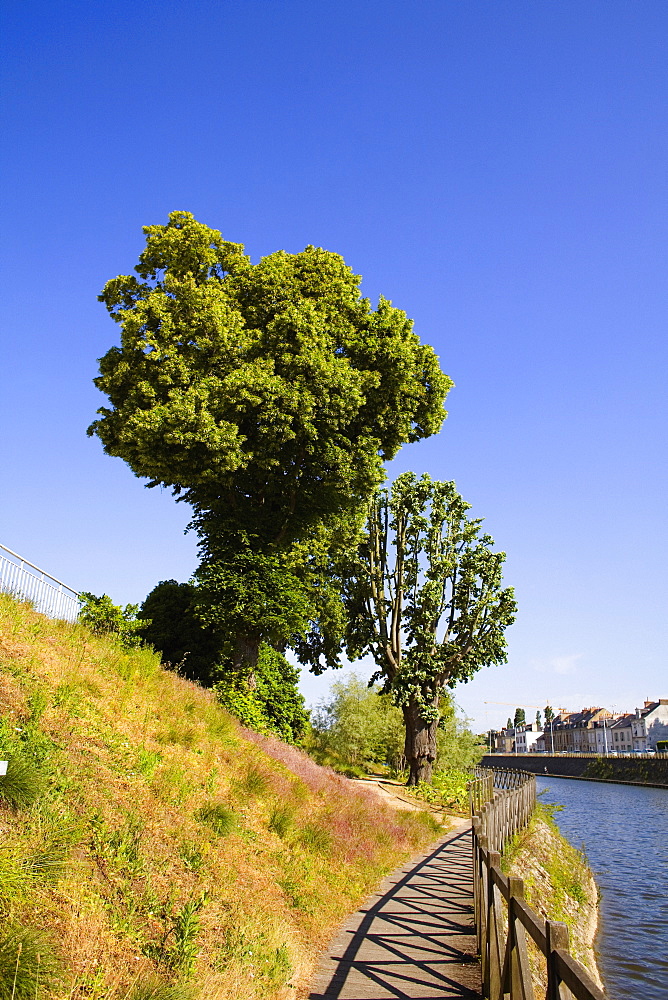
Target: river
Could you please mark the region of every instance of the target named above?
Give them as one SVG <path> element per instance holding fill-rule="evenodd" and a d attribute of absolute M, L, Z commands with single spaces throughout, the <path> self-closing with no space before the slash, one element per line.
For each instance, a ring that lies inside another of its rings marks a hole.
<path fill-rule="evenodd" d="M 543 802 L 563 804 L 563 810 L 554 814 L 559 828 L 571 843 L 584 849 L 601 893 L 600 921 L 596 944 L 600 972 L 610 1000 L 668 1000 L 668 790 L 655 788 L 538 776 L 537 787 Z"/>

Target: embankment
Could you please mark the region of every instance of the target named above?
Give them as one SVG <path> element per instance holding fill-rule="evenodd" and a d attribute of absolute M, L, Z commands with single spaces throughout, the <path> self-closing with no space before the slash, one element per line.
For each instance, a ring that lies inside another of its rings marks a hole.
<path fill-rule="evenodd" d="M 525 770 L 537 774 L 592 780 L 668 788 L 668 757 L 661 756 L 654 759 L 625 757 L 598 757 L 587 755 L 571 755 L 533 754 L 491 754 L 484 757 L 481 762 L 482 767 Z"/>
<path fill-rule="evenodd" d="M 528 828 L 513 838 L 503 855 L 502 868 L 508 874 L 524 879 L 526 901 L 545 919 L 564 921 L 568 925 L 571 954 L 585 966 L 598 985 L 603 988 L 595 957 L 593 945 L 598 922 L 598 890 L 585 856 L 561 835 L 555 824 L 549 807 L 539 805 Z M 535 995 L 544 997 L 547 984 L 544 959 L 531 943 L 530 958 Z"/>
<path fill-rule="evenodd" d="M 0 593 L 0 759 L 9 759 L 8 775 L 0 780 L 0 995 L 26 1000 L 47 994 L 58 1000 L 76 997 L 111 1000 L 278 1000 L 292 995 L 309 980 L 314 959 L 344 917 L 355 910 L 385 875 L 433 841 L 443 828 L 426 812 L 395 809 L 372 787 L 361 788 L 315 763 L 295 747 L 243 730 L 206 691 L 163 669 L 151 650 L 125 650 L 115 639 L 93 635 L 86 627 L 50 620 Z"/>

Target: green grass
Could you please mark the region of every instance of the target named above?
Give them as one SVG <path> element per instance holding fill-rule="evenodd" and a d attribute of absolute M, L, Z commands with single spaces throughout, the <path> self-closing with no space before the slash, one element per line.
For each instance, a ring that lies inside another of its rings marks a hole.
<path fill-rule="evenodd" d="M 15 924 L 4 928 L 0 935 L 0 1000 L 37 1000 L 54 989 L 57 985 L 60 977 L 60 967 L 50 940 L 43 932 Z"/>
<path fill-rule="evenodd" d="M 431 842 L 439 832 L 424 812 L 398 812 L 369 799 L 368 791 L 333 776 L 294 747 L 273 739 L 258 744 L 205 691 L 164 669 L 150 650 L 125 651 L 111 638 L 94 635 L 81 626 L 46 620 L 25 605 L 0 594 L 0 758 L 11 761 L 9 781 L 0 780 L 0 953 L 4 1000 L 61 1000 L 277 1000 L 294 974 L 304 977 L 337 924 L 371 892 L 386 873 Z M 53 927 L 52 940 L 41 932 Z"/>
<path fill-rule="evenodd" d="M 236 813 L 228 807 L 219 803 L 207 803 L 196 812 L 196 817 L 199 821 L 208 825 L 218 837 L 225 837 L 237 829 L 238 823 L 238 818 Z"/>

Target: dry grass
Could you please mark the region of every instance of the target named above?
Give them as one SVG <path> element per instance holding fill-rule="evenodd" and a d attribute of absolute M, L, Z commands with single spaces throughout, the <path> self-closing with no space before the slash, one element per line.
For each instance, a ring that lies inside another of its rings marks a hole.
<path fill-rule="evenodd" d="M 34 776 L 36 796 L 14 803 L 0 800 L 0 919 L 8 926 L 50 930 L 53 955 L 63 971 L 51 994 L 63 1000 L 177 1000 L 201 996 L 213 1000 L 255 1000 L 294 996 L 308 979 L 315 957 L 344 915 L 356 908 L 386 872 L 433 839 L 439 831 L 428 814 L 391 810 L 376 795 L 317 765 L 295 748 L 241 729 L 207 692 L 163 669 L 150 651 L 128 652 L 82 627 L 49 620 L 0 593 L 0 756 L 26 764 Z"/>

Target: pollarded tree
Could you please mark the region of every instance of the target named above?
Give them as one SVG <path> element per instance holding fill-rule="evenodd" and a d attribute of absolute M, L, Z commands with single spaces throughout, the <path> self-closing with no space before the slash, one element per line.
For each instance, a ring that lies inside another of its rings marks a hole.
<path fill-rule="evenodd" d="M 405 473 L 387 490 L 380 490 L 370 505 L 366 537 L 355 560 L 346 568 L 345 596 L 350 615 L 348 655 L 353 659 L 371 652 L 379 669 L 373 679 L 383 679 L 385 688 L 402 709 L 406 729 L 405 754 L 410 766 L 409 785 L 431 780 L 439 718 L 439 697 L 444 689 L 469 679 L 483 666 L 506 661 L 505 629 L 513 622 L 516 609 L 512 588 L 502 588 L 502 569 L 505 553 L 492 551 L 492 537 L 480 533 L 481 520 L 468 518 L 469 506 L 458 493 L 454 483 L 433 481 L 425 474 L 418 480 L 413 473 Z"/>
<path fill-rule="evenodd" d="M 216 600 L 233 609 L 236 623 L 234 665 L 253 668 L 262 640 L 279 646 L 302 639 L 323 613 L 331 632 L 335 599 L 316 568 L 296 564 L 294 546 L 323 544 L 352 521 L 382 478 L 381 465 L 404 444 L 438 432 L 445 414 L 443 403 L 451 382 L 441 371 L 434 350 L 420 342 L 405 314 L 382 297 L 376 309 L 360 294 L 359 281 L 340 256 L 312 246 L 295 255 L 280 251 L 252 264 L 240 244 L 230 243 L 185 212 L 174 212 L 167 225 L 144 227 L 148 242 L 133 276 L 122 275 L 108 282 L 100 297 L 121 329 L 121 343 L 102 358 L 96 384 L 110 399 L 88 431 L 99 436 L 108 455 L 121 456 L 149 486 L 165 485 L 194 507 L 194 524 L 202 540 L 202 581 L 215 618 Z M 237 557 L 247 583 L 226 570 Z M 253 609 L 266 606 L 268 626 Z"/>

